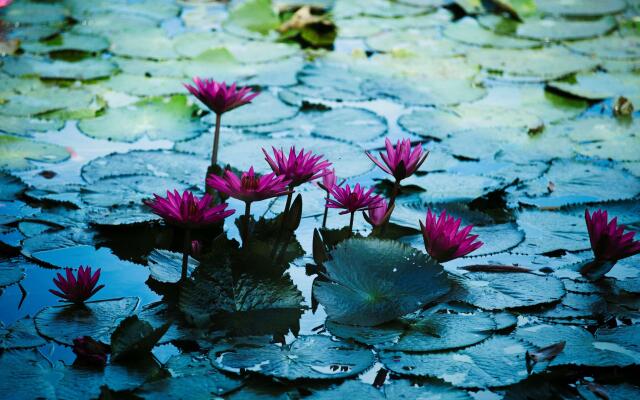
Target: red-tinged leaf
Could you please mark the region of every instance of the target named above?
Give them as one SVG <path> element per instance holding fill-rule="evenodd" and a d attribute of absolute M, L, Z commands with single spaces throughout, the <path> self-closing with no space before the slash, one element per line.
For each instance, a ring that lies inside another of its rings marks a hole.
<path fill-rule="evenodd" d="M 530 374 L 534 367 L 538 362 L 550 362 L 565 349 L 566 341 L 562 341 L 542 348 L 539 351 L 530 353 L 527 350 L 526 355 L 526 364 L 528 373 Z"/>

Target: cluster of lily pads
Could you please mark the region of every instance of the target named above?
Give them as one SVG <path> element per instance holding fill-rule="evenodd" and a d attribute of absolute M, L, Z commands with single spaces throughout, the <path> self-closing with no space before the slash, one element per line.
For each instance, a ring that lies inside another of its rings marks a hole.
<path fill-rule="evenodd" d="M 0 386 L 0 397 L 33 398 L 199 398 L 445 398 L 636 398 L 640 390 L 633 385 L 638 366 L 638 244 L 631 231 L 639 231 L 640 157 L 638 151 L 638 62 L 637 7 L 626 0 L 547 1 L 315 0 L 301 7 L 287 0 L 250 0 L 221 3 L 163 0 L 15 0 L 0 11 L 0 87 L 0 308 Z M 197 79 L 186 92 L 183 81 L 213 74 L 219 81 Z"/>

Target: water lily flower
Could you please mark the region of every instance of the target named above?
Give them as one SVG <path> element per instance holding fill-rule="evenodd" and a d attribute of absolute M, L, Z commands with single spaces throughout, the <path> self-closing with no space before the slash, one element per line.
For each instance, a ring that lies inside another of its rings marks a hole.
<path fill-rule="evenodd" d="M 332 164 L 324 159 L 322 155 L 314 155 L 311 151 L 305 152 L 302 148 L 297 154 L 295 146 L 291 146 L 288 157 L 282 149 L 278 150 L 272 146 L 273 155 L 273 159 L 264 148 L 262 150 L 265 155 L 265 158 L 274 173 L 279 176 L 283 176 L 290 181 L 289 186 L 292 188 L 321 177 L 327 172 L 326 169 Z"/>
<path fill-rule="evenodd" d="M 215 129 L 211 163 L 212 167 L 217 164 L 217 156 L 219 144 L 219 138 L 222 114 L 251 102 L 259 93 L 254 91 L 249 87 L 238 88 L 236 82 L 229 86 L 224 82 L 218 82 L 212 79 L 204 79 L 194 76 L 193 81 L 195 85 L 184 84 L 187 90 L 208 107 L 212 112 L 216 114 L 216 124 Z"/>
<path fill-rule="evenodd" d="M 393 176 L 395 180 L 393 192 L 390 199 L 390 203 L 394 204 L 398 193 L 401 181 L 415 173 L 424 162 L 430 152 L 424 152 L 421 145 L 419 144 L 412 148 L 410 139 L 398 140 L 394 147 L 388 138 L 385 140 L 386 154 L 382 152 L 379 153 L 382 162 L 369 152 L 366 152 L 367 156 L 379 167 L 385 172 Z"/>
<path fill-rule="evenodd" d="M 372 205 L 365 211 L 363 211 L 363 215 L 366 221 L 374 228 L 382 226 L 387 223 L 390 217 L 394 207 L 394 205 L 389 206 L 386 200 L 380 199 L 377 203 Z"/>
<path fill-rule="evenodd" d="M 222 177 L 212 174 L 207 178 L 207 184 L 212 188 L 226 195 L 245 202 L 245 227 L 244 240 L 246 241 L 248 237 L 248 228 L 250 213 L 250 207 L 252 202 L 289 194 L 290 192 L 286 187 L 291 183 L 284 175 L 278 176 L 273 173 L 267 174 L 262 176 L 255 174 L 253 166 L 247 172 L 243 172 L 241 176 L 239 177 L 229 170 L 225 171 Z"/>
<path fill-rule="evenodd" d="M 635 232 L 631 231 L 625 232 L 625 226 L 619 226 L 616 217 L 609 221 L 607 211 L 597 210 L 590 215 L 589 211 L 585 209 L 585 219 L 589 235 L 591 246 L 595 259 L 584 262 L 580 270 L 583 275 L 590 279 L 595 280 L 602 278 L 605 274 L 611 270 L 617 261 L 640 253 L 640 241 L 634 240 Z"/>
<path fill-rule="evenodd" d="M 453 216 L 448 215 L 445 209 L 438 218 L 430 209 L 427 212 L 426 220 L 424 224 L 420 220 L 420 225 L 423 235 L 424 242 L 426 250 L 430 256 L 440 262 L 446 262 L 466 255 L 474 251 L 484 244 L 480 241 L 476 241 L 478 235 L 471 235 L 470 232 L 474 225 L 470 225 L 459 230 L 461 222 L 460 218 L 456 220 Z"/>
<path fill-rule="evenodd" d="M 82 336 L 84 337 L 79 337 L 73 340 L 73 346 L 72 350 L 77 357 L 77 360 L 83 363 L 99 367 L 104 367 L 107 362 L 107 356 L 108 350 L 107 346 L 95 340 L 89 336 Z"/>
<path fill-rule="evenodd" d="M 11 4 L 13 0 L 0 0 L 0 8 L 6 7 L 7 6 Z"/>
<path fill-rule="evenodd" d="M 100 276 L 101 269 L 99 267 L 92 276 L 91 267 L 80 267 L 75 277 L 72 268 L 66 268 L 66 278 L 62 276 L 59 272 L 56 278 L 52 279 L 54 283 L 60 291 L 49 289 L 51 293 L 68 301 L 74 303 L 79 304 L 83 303 L 104 287 L 104 285 L 96 286 Z"/>
<path fill-rule="evenodd" d="M 211 206 L 213 198 L 209 194 L 205 194 L 202 198 L 199 198 L 189 191 L 184 191 L 181 196 L 175 189 L 174 192 L 167 191 L 167 198 L 154 194 L 155 198 L 150 201 L 144 201 L 151 208 L 152 212 L 162 217 L 168 223 L 185 229 L 183 249 L 182 272 L 182 280 L 186 279 L 188 267 L 188 257 L 191 250 L 191 230 L 218 223 L 222 221 L 227 217 L 235 213 L 235 210 L 227 210 L 227 203 Z"/>
<path fill-rule="evenodd" d="M 345 187 L 335 186 L 330 190 L 331 194 L 335 199 L 327 199 L 327 208 L 334 208 L 343 209 L 345 210 L 340 212 L 341 215 L 349 213 L 351 214 L 350 223 L 350 230 L 352 231 L 355 213 L 360 210 L 366 209 L 376 204 L 381 200 L 380 196 L 372 194 L 373 190 L 372 188 L 367 191 L 357 183 L 352 190 L 349 185 L 345 185 Z"/>
<path fill-rule="evenodd" d="M 609 221 L 607 211 L 597 210 L 591 216 L 588 210 L 585 210 L 585 218 L 592 248 L 596 260 L 617 261 L 640 253 L 640 241 L 634 241 L 635 232 L 632 231 L 624 232 L 626 227 L 617 225 L 617 217 Z"/>
<path fill-rule="evenodd" d="M 144 202 L 153 210 L 151 211 L 163 218 L 167 223 L 188 229 L 193 229 L 218 223 L 234 213 L 236 210 L 226 210 L 228 204 L 225 203 L 211 207 L 212 198 L 209 194 L 205 194 L 202 198 L 199 198 L 189 191 L 185 190 L 181 196 L 175 189 L 173 193 L 167 191 L 167 198 L 154 194 L 154 200 Z"/>

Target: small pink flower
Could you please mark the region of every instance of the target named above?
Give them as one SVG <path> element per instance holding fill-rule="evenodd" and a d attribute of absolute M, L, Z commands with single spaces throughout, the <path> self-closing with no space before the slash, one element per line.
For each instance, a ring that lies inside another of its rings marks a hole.
<path fill-rule="evenodd" d="M 366 152 L 367 156 L 378 166 L 385 172 L 393 176 L 397 182 L 412 175 L 422 164 L 426 159 L 429 153 L 423 151 L 422 146 L 419 144 L 412 149 L 410 139 L 399 140 L 394 147 L 388 137 L 385 141 L 386 150 L 386 154 L 379 152 L 380 156 L 384 163 L 379 160 L 369 152 Z"/>
<path fill-rule="evenodd" d="M 393 206 L 389 207 L 387 201 L 380 199 L 377 203 L 370 206 L 367 210 L 363 212 L 365 220 L 373 227 L 383 226 L 389 219 L 393 210 Z"/>
<path fill-rule="evenodd" d="M 107 356 L 108 350 L 107 346 L 99 342 L 88 336 L 82 336 L 84 337 L 79 337 L 73 340 L 73 351 L 79 361 L 83 363 L 99 367 L 104 367 L 107 362 Z"/>
<path fill-rule="evenodd" d="M 227 86 L 225 82 L 218 82 L 212 79 L 202 79 L 198 77 L 193 77 L 194 86 L 183 84 L 192 94 L 208 107 L 210 110 L 219 115 L 251 102 L 259 93 L 255 92 L 249 87 L 238 88 L 234 82 L 231 86 Z"/>
<path fill-rule="evenodd" d="M 226 170 L 223 177 L 212 174 L 207 178 L 207 184 L 212 188 L 231 197 L 241 200 L 248 203 L 289 194 L 287 187 L 289 181 L 283 176 L 277 176 L 273 173 L 260 176 L 255 174 L 252 166 L 248 172 L 243 172 L 240 178 L 236 176 L 232 171 Z"/>
<path fill-rule="evenodd" d="M 479 241 L 475 241 L 478 236 L 469 234 L 474 225 L 470 225 L 459 230 L 461 219 L 455 220 L 453 216 L 446 215 L 446 210 L 442 212 L 439 218 L 428 209 L 425 224 L 420 221 L 420 223 L 426 250 L 430 256 L 440 262 L 446 262 L 466 255 L 481 247 L 483 243 Z"/>
<path fill-rule="evenodd" d="M 274 157 L 272 159 L 264 148 L 262 150 L 265 155 L 266 160 L 275 174 L 279 176 L 283 176 L 290 181 L 290 186 L 295 187 L 323 176 L 325 169 L 332 165 L 327 161 L 322 159 L 323 155 L 315 155 L 310 151 L 305 153 L 303 148 L 296 155 L 296 148 L 294 146 L 290 148 L 288 157 L 282 149 L 278 151 L 274 146 L 272 149 Z"/>
<path fill-rule="evenodd" d="M 212 197 L 207 193 L 200 199 L 189 191 L 184 191 L 181 196 L 175 189 L 173 193 L 167 191 L 167 197 L 164 198 L 156 194 L 154 200 L 145 202 L 152 210 L 156 214 L 163 218 L 168 223 L 189 229 L 196 228 L 217 223 L 223 220 L 227 217 L 233 214 L 236 210 L 226 210 L 227 204 L 225 203 L 211 207 Z"/>
<path fill-rule="evenodd" d="M 333 186 L 330 192 L 334 199 L 327 199 L 327 208 L 338 208 L 345 209 L 339 214 L 355 213 L 356 211 L 366 209 L 380 201 L 380 197 L 377 195 L 372 195 L 373 189 L 366 191 L 358 184 L 356 184 L 352 191 L 349 185 L 345 185 L 345 187 Z"/>
<path fill-rule="evenodd" d="M 6 7 L 7 6 L 11 4 L 13 0 L 0 0 L 0 8 Z"/>
<path fill-rule="evenodd" d="M 335 172 L 335 169 L 331 169 L 325 168 L 322 174 L 322 178 L 321 182 L 316 182 L 317 186 L 324 190 L 328 192 L 332 188 L 336 185 L 337 179 Z"/>
<path fill-rule="evenodd" d="M 624 233 L 625 227 L 617 225 L 617 218 L 613 218 L 609 223 L 607 211 L 597 210 L 591 216 L 588 210 L 585 210 L 585 218 L 590 239 L 591 246 L 596 260 L 603 261 L 617 261 L 640 253 L 640 241 L 633 241 L 635 232 L 631 231 Z"/>
<path fill-rule="evenodd" d="M 77 277 L 75 277 L 71 268 L 66 268 L 66 279 L 59 272 L 56 278 L 52 279 L 54 283 L 61 291 L 50 289 L 51 293 L 68 301 L 78 304 L 83 303 L 104 287 L 104 285 L 96 286 L 100 276 L 101 269 L 99 267 L 93 275 L 91 273 L 91 267 L 82 267 L 78 268 Z"/>

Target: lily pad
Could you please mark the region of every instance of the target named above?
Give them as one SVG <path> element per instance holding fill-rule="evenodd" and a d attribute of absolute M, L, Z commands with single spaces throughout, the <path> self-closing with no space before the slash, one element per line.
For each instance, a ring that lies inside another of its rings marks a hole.
<path fill-rule="evenodd" d="M 67 160 L 70 156 L 69 152 L 61 146 L 35 141 L 25 138 L 0 134 L 0 169 L 13 170 L 26 170 L 32 168 L 30 161 L 53 163 L 57 163 Z"/>
<path fill-rule="evenodd" d="M 448 280 L 441 266 L 431 258 L 416 250 L 396 242 L 373 239 L 350 239 L 339 244 L 331 254 L 332 259 L 324 264 L 327 280 L 314 280 L 313 295 L 325 308 L 329 319 L 339 323 L 357 325 L 372 326 L 386 322 L 409 313 L 447 293 L 449 289 Z"/>
<path fill-rule="evenodd" d="M 454 352 L 429 354 L 430 353 L 417 353 L 383 352 L 381 356 L 381 362 L 392 371 L 401 375 L 428 376 L 441 379 L 457 387 L 470 388 L 496 387 L 510 385 L 528 378 L 525 363 L 525 352 L 534 348 L 509 337 L 495 336 L 475 346 Z"/>
<path fill-rule="evenodd" d="M 73 25 L 71 32 L 82 34 L 99 34 L 107 36 L 112 33 L 145 29 L 156 27 L 157 21 L 146 16 L 130 13 L 104 12 L 93 14 L 90 18 L 83 18 L 82 24 Z M 160 4 L 154 4 L 157 6 Z"/>
<path fill-rule="evenodd" d="M 177 141 L 184 140 L 198 136 L 207 127 L 194 117 L 195 107 L 188 105 L 186 97 L 178 95 L 167 100 L 160 98 L 147 99 L 128 107 L 115 108 L 107 110 L 106 113 L 94 119 L 81 121 L 78 126 L 81 131 L 90 137 L 127 142 L 133 142 L 145 136 L 154 139 L 164 139 Z M 129 121 L 126 130 L 122 128 L 123 121 Z"/>
<path fill-rule="evenodd" d="M 17 321 L 9 327 L 0 327 L 0 348 L 4 350 L 18 349 L 38 347 L 46 344 L 46 341 L 37 333 L 33 319 L 29 317 L 24 317 Z"/>
<path fill-rule="evenodd" d="M 155 280 L 162 283 L 176 283 L 181 279 L 182 259 L 182 254 L 166 250 L 153 250 L 148 257 L 148 263 L 150 271 L 150 276 Z M 190 276 L 193 271 L 199 265 L 198 261 L 192 258 L 189 258 L 187 276 Z"/>
<path fill-rule="evenodd" d="M 326 336 L 313 335 L 315 336 L 299 336 L 291 345 L 281 346 L 271 344 L 264 340 L 237 339 L 219 342 L 210 352 L 210 358 L 214 366 L 228 372 L 238 373 L 240 369 L 271 377 L 289 380 L 304 379 L 339 379 L 357 375 L 372 366 L 374 362 L 373 353 L 369 350 L 351 343 L 335 341 Z"/>
<path fill-rule="evenodd" d="M 40 115 L 45 118 L 52 119 L 80 118 L 93 117 L 100 106 L 92 94 L 84 90 L 53 87 L 46 87 L 24 93 L 11 95 L 6 98 L 7 102 L 0 106 L 0 114 L 15 116 L 22 116 L 26 117 Z M 55 112 L 60 114 L 53 114 Z"/>
<path fill-rule="evenodd" d="M 358 396 L 373 400 L 381 400 L 386 399 L 378 389 L 371 385 L 358 381 L 349 380 L 337 386 L 321 391 L 314 392 L 311 396 L 307 397 L 310 400 L 332 400 L 338 398 L 356 398 Z"/>
<path fill-rule="evenodd" d="M 554 162 L 546 173 L 539 179 L 527 182 L 522 188 L 522 195 L 517 199 L 521 203 L 536 206 L 540 208 L 555 208 L 567 205 L 603 202 L 610 200 L 624 200 L 633 198 L 640 193 L 640 181 L 635 177 L 620 169 L 573 161 L 559 160 Z M 610 187 L 610 182 L 618 182 L 614 187 Z M 548 188 L 553 184 L 553 190 Z"/>
<path fill-rule="evenodd" d="M 265 36 L 271 30 L 277 28 L 280 24 L 280 20 L 272 5 L 270 0 L 249 0 L 235 6 L 230 11 L 227 19 L 224 23 L 234 25 L 252 32 L 258 33 Z"/>
<path fill-rule="evenodd" d="M 564 0 L 560 2 L 553 0 L 537 0 L 536 3 L 538 9 L 542 12 L 552 14 L 557 14 L 569 16 L 584 17 L 588 17 L 609 14 L 614 14 L 622 11 L 626 8 L 626 4 L 624 0 L 612 0 L 604 2 L 596 0 Z"/>
<path fill-rule="evenodd" d="M 607 310 L 607 304 L 603 297 L 598 294 L 581 294 L 568 292 L 561 302 L 551 309 L 535 314 L 542 317 L 552 319 L 563 319 L 590 318 L 594 319 L 603 318 Z"/>
<path fill-rule="evenodd" d="M 425 190 L 425 192 L 418 194 L 423 203 L 444 203 L 467 202 L 482 196 L 503 186 L 505 184 L 499 179 L 474 175 L 462 175 L 446 173 L 431 173 L 421 176 L 413 176 L 402 182 L 406 185 L 417 185 Z"/>
<path fill-rule="evenodd" d="M 0 131 L 20 136 L 28 136 L 32 133 L 38 132 L 55 131 L 62 129 L 64 125 L 64 121 L 56 120 L 48 120 L 5 115 L 0 115 Z"/>
<path fill-rule="evenodd" d="M 111 51 L 115 54 L 120 56 L 144 58 L 157 60 L 172 59 L 178 58 L 178 54 L 174 50 L 172 41 L 162 29 L 156 28 L 148 28 L 135 31 L 126 31 L 109 35 L 109 39 L 111 43 Z"/>
<path fill-rule="evenodd" d="M 453 277 L 456 284 L 450 298 L 488 310 L 499 310 L 507 308 L 516 308 L 525 307 L 556 302 L 564 296 L 565 290 L 561 280 L 551 276 L 543 276 L 530 273 L 500 272 L 473 272 L 460 276 Z"/>
<path fill-rule="evenodd" d="M 620 96 L 628 97 L 633 104 L 640 104 L 640 94 L 636 88 L 640 85 L 640 76 L 630 73 L 617 73 L 595 72 L 593 73 L 582 73 L 576 74 L 575 78 L 568 81 L 549 82 L 549 86 L 559 91 L 575 96 L 589 100 L 598 100 Z"/>
<path fill-rule="evenodd" d="M 38 76 L 42 78 L 78 80 L 90 80 L 107 77 L 116 71 L 116 65 L 109 61 L 101 58 L 87 58 L 79 61 L 71 62 L 60 60 L 54 60 L 42 57 L 23 55 L 18 57 L 8 57 L 4 59 L 3 70 L 8 73 L 15 76 Z"/>
<path fill-rule="evenodd" d="M 139 319 L 137 315 L 131 315 L 122 320 L 113 332 L 111 336 L 111 352 L 113 360 L 121 360 L 138 356 L 143 356 L 149 354 L 153 348 L 164 334 L 166 333 L 172 322 L 170 321 L 157 328 L 152 327 L 148 322 Z"/>
<path fill-rule="evenodd" d="M 325 326 L 334 335 L 346 339 L 350 339 L 368 345 L 374 346 L 378 349 L 396 351 L 421 352 L 439 351 L 465 347 L 481 342 L 490 336 L 496 327 L 496 323 L 490 314 L 481 312 L 468 314 L 449 313 L 445 310 L 441 312 L 427 310 L 414 316 L 410 316 L 375 327 L 367 327 L 346 325 L 328 321 Z"/>
<path fill-rule="evenodd" d="M 449 24 L 444 28 L 443 33 L 445 36 L 465 44 L 484 47 L 507 48 L 528 48 L 540 46 L 540 41 L 526 39 L 497 34 L 480 26 L 476 20 L 470 17 L 466 17 L 452 24 Z"/>
<path fill-rule="evenodd" d="M 481 65 L 485 70 L 500 72 L 508 78 L 538 81 L 542 81 L 560 78 L 576 72 L 590 70 L 596 66 L 597 62 L 589 58 L 573 53 L 563 47 L 553 46 L 540 49 L 511 50 L 507 49 L 479 49 L 469 53 L 468 57 L 471 61 Z"/>
<path fill-rule="evenodd" d="M 589 244 L 587 232 L 583 217 L 545 211 L 528 210 L 520 213 L 517 218 L 517 222 L 519 226 L 525 233 L 525 241 L 518 247 L 516 251 L 528 254 L 541 254 L 557 250 L 565 250 L 572 251 L 581 250 L 589 248 Z"/>
<path fill-rule="evenodd" d="M 56 399 L 56 386 L 61 374 L 53 369 L 50 363 L 41 353 L 34 349 L 30 350 L 23 350 L 3 351 L 0 355 L 0 392 L 12 399 L 25 399 L 27 398 Z"/>
<path fill-rule="evenodd" d="M 184 398 L 185 393 L 189 393 L 189 397 L 194 398 L 200 398 L 204 399 L 222 395 L 236 389 L 242 385 L 219 373 L 220 374 L 200 375 L 191 375 L 174 378 L 175 377 L 158 380 L 147 383 L 140 389 L 139 393 L 143 395 L 145 399 L 154 400 L 179 400 Z M 234 382 L 231 385 L 227 384 L 228 381 Z"/>
<path fill-rule="evenodd" d="M 80 196 L 83 202 L 90 205 L 98 207 L 120 207 L 141 205 L 143 201 L 153 199 L 153 194 L 156 193 L 163 195 L 168 191 L 178 190 L 181 194 L 184 190 L 191 189 L 191 186 L 180 182 L 171 178 L 147 176 L 137 176 L 119 176 L 111 178 L 106 178 L 96 182 L 82 189 Z"/>
<path fill-rule="evenodd" d="M 434 28 L 433 30 L 413 31 L 389 31 L 380 33 L 371 37 L 367 38 L 366 43 L 371 50 L 382 52 L 405 52 L 411 54 L 416 54 L 418 53 L 432 57 L 449 57 L 459 55 L 464 53 L 464 46 L 446 38 L 437 38 L 437 32 Z"/>
<path fill-rule="evenodd" d="M 518 36 L 528 38 L 545 41 L 554 40 L 571 40 L 584 39 L 603 35 L 616 28 L 617 24 L 613 17 L 605 17 L 600 19 L 585 21 L 577 21 L 558 19 L 545 18 L 539 19 L 526 19 L 523 23 L 519 25 L 516 32 Z"/>
<path fill-rule="evenodd" d="M 399 380 L 393 380 L 390 384 L 383 386 L 387 399 L 405 400 L 427 398 L 431 398 L 441 400 L 470 400 L 474 398 L 467 392 L 436 380 L 431 381 L 421 384 L 414 384 L 407 379 Z"/>
<path fill-rule="evenodd" d="M 27 187 L 20 179 L 14 176 L 4 172 L 0 172 L 0 200 L 5 201 L 11 201 L 15 200 L 20 193 L 24 192 Z"/>
<path fill-rule="evenodd" d="M 66 305 L 46 307 L 35 315 L 36 328 L 41 335 L 57 342 L 71 346 L 75 338 L 82 336 L 89 336 L 104 343 L 110 343 L 110 337 L 120 321 L 133 313 L 138 304 L 138 298 L 130 297 L 126 298 L 88 302 L 83 306 Z"/>
<path fill-rule="evenodd" d="M 114 91 L 126 93 L 138 96 L 163 96 L 183 93 L 185 89 L 182 84 L 183 80 L 169 77 L 151 77 L 126 74 L 118 74 L 103 83 L 104 87 Z"/>
<path fill-rule="evenodd" d="M 95 53 L 105 50 L 109 47 L 109 42 L 100 36 L 69 33 L 66 32 L 52 38 L 35 42 L 29 42 L 21 43 L 21 47 L 25 50 L 32 53 L 48 53 L 60 51 L 69 51 L 67 50 Z"/>
<path fill-rule="evenodd" d="M 427 106 L 431 105 L 440 106 L 452 105 L 477 100 L 486 94 L 484 89 L 473 84 L 472 81 L 464 79 L 442 79 L 426 81 L 422 79 L 395 79 L 374 79 L 365 81 L 362 85 L 362 91 L 377 97 L 389 97 L 409 105 Z"/>
<path fill-rule="evenodd" d="M 11 285 L 17 283 L 22 280 L 25 276 L 25 270 L 23 266 L 24 262 L 24 259 L 18 257 L 16 258 L 4 258 L 0 260 L 0 288 Z"/>
<path fill-rule="evenodd" d="M 632 60 L 640 58 L 640 39 L 636 36 L 626 36 L 610 35 L 604 37 L 588 40 L 572 42 L 567 44 L 568 47 L 577 52 L 594 57 L 615 60 Z"/>
<path fill-rule="evenodd" d="M 269 93 L 263 92 L 249 104 L 224 115 L 222 122 L 224 126 L 240 127 L 270 124 L 286 119 L 290 118 L 296 115 L 298 110 L 285 104 L 275 96 Z"/>
<path fill-rule="evenodd" d="M 26 1 L 22 2 L 17 2 L 2 12 L 2 19 L 8 22 L 18 24 L 46 24 L 63 22 L 68 17 L 68 10 L 61 4 L 57 4 Z"/>

